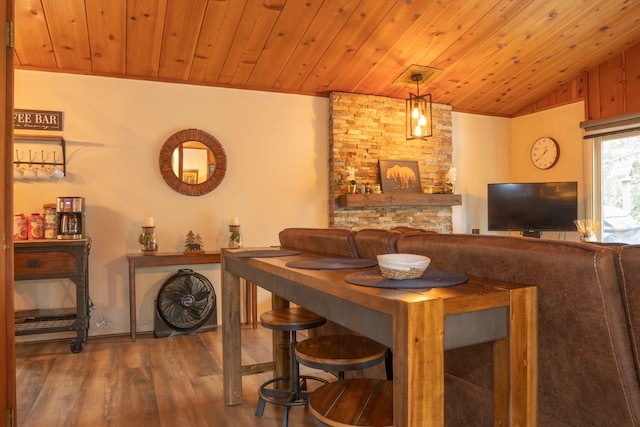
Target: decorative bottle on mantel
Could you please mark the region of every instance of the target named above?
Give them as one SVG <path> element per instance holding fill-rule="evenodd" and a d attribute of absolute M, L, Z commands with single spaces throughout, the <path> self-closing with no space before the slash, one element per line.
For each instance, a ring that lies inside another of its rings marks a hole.
<path fill-rule="evenodd" d="M 348 174 L 346 179 L 348 183 L 348 194 L 354 194 L 358 192 L 357 187 L 357 182 L 355 176 L 356 170 L 357 172 L 356 168 L 352 167 L 347 167 Z"/>
<path fill-rule="evenodd" d="M 143 226 L 142 227 L 142 231 L 139 237 L 140 251 L 144 254 L 155 254 L 158 250 L 158 246 L 157 241 L 155 235 L 155 230 L 154 221 L 152 217 L 146 218 Z"/>
<path fill-rule="evenodd" d="M 454 167 L 450 167 L 445 176 L 445 193 L 455 194 L 455 184 L 457 177 L 457 169 Z"/>

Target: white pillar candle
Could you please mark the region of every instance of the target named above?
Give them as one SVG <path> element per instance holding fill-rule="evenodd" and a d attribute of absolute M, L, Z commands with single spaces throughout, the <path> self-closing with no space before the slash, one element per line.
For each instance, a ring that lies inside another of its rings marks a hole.
<path fill-rule="evenodd" d="M 239 219 L 236 215 L 235 217 L 232 217 L 231 220 L 230 225 L 239 225 Z"/>
<path fill-rule="evenodd" d="M 152 217 L 146 217 L 144 221 L 144 226 L 147 227 L 153 227 L 154 225 L 154 218 Z"/>

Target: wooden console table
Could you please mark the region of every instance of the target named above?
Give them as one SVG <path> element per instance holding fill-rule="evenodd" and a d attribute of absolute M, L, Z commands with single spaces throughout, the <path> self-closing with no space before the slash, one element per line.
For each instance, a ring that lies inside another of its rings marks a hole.
<path fill-rule="evenodd" d="M 533 426 L 537 424 L 537 287 L 470 278 L 466 283 L 451 287 L 427 289 L 381 289 L 349 284 L 343 277 L 354 271 L 337 270 L 307 270 L 287 267 L 287 261 L 305 259 L 305 255 L 264 258 L 233 257 L 231 249 L 224 251 L 222 271 L 223 385 L 225 405 L 242 404 L 242 376 L 248 366 L 242 366 L 240 322 L 240 279 L 244 278 L 273 293 L 274 305 L 291 301 L 335 322 L 371 338 L 391 348 L 393 352 L 393 395 L 394 427 L 444 426 L 444 350 L 486 342 L 494 342 L 494 425 Z M 275 376 L 286 373 L 285 353 L 274 345 Z"/>
<path fill-rule="evenodd" d="M 151 255 L 144 255 L 140 253 L 131 253 L 126 255 L 129 267 L 129 289 L 130 311 L 130 332 L 131 340 L 135 342 L 136 336 L 136 307 L 135 274 L 137 268 L 180 265 L 203 264 L 219 264 L 221 260 L 220 252 L 209 252 L 185 255 L 184 253 L 158 253 Z"/>

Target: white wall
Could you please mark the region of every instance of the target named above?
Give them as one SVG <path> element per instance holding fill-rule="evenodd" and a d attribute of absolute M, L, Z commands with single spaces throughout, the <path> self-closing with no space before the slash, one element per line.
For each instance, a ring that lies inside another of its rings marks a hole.
<path fill-rule="evenodd" d="M 239 216 L 246 246 L 276 245 L 279 230 L 294 226 L 324 227 L 328 225 L 328 99 L 293 95 L 17 70 L 15 85 L 15 108 L 54 110 L 65 112 L 63 137 L 67 140 L 68 176 L 59 182 L 15 182 L 14 212 L 40 212 L 44 203 L 54 202 L 57 196 L 85 196 L 87 207 L 87 233 L 93 240 L 90 258 L 90 295 L 97 309 L 91 323 L 104 318 L 114 329 L 92 327 L 89 334 L 127 333 L 129 316 L 126 253 L 136 252 L 139 231 L 145 216 L 154 216 L 161 251 L 181 251 L 186 233 L 191 229 L 202 236 L 207 250 L 215 250 L 225 245 L 230 217 Z M 453 208 L 453 232 L 470 233 L 474 227 L 487 234 L 486 184 L 493 181 L 578 180 L 582 187 L 581 130 L 582 102 L 522 117 L 510 119 L 453 112 L 453 163 L 459 173 L 455 191 L 463 196 L 462 206 Z M 228 159 L 228 172 L 220 187 L 202 197 L 184 196 L 170 189 L 159 174 L 158 161 L 159 148 L 172 133 L 187 128 L 198 128 L 213 134 L 224 146 Z M 73 306 L 73 296 L 65 282 L 46 287 L 37 282 L 19 282 L 16 287 L 16 308 Z M 144 269 L 137 277 L 138 331 L 153 330 L 153 302 L 163 282 L 180 267 Z M 527 157 L 534 138 L 546 135 L 560 139 L 562 160 L 550 171 L 537 171 Z M 208 276 L 220 297 L 220 266 L 185 266 Z M 269 307 L 269 296 L 261 290 L 259 311 Z M 577 232 L 544 237 L 577 239 Z"/>
<path fill-rule="evenodd" d="M 587 190 L 583 157 L 583 148 L 582 131 L 578 123 L 584 120 L 584 102 L 578 102 L 512 119 L 453 112 L 453 163 L 457 168 L 457 177 L 456 192 L 462 194 L 463 198 L 462 206 L 453 208 L 453 232 L 470 233 L 473 228 L 479 228 L 481 233 L 519 235 L 519 233 L 487 232 L 487 184 L 494 182 L 533 182 L 556 181 L 577 181 L 579 196 L 579 215 L 583 215 Z M 538 138 L 543 136 L 551 136 L 559 142 L 561 154 L 558 163 L 550 170 L 539 170 L 530 161 L 531 144 Z M 579 240 L 577 232 L 559 233 L 544 232 L 542 237 L 552 239 Z"/>
<path fill-rule="evenodd" d="M 454 112 L 452 116 L 453 136 L 453 163 L 457 170 L 457 180 L 455 192 L 462 195 L 462 206 L 453 207 L 453 233 L 471 233 L 474 228 L 479 229 L 481 234 L 487 234 L 487 184 L 491 182 L 503 182 L 509 180 L 509 147 L 511 140 L 511 119 Z"/>
<path fill-rule="evenodd" d="M 511 174 L 514 180 L 521 182 L 528 181 L 533 182 L 556 181 L 581 181 L 584 175 L 583 166 L 583 132 L 579 125 L 584 119 L 584 102 L 576 102 L 552 109 L 515 118 L 512 121 L 513 126 L 511 150 Z M 530 159 L 531 146 L 535 140 L 543 136 L 552 137 L 557 141 L 560 147 L 560 154 L 557 164 L 548 170 L 540 170 L 533 165 Z"/>
<path fill-rule="evenodd" d="M 102 317 L 113 325 L 113 329 L 92 327 L 89 334 L 124 333 L 129 329 L 128 274 L 125 254 L 138 251 L 137 239 L 144 217 L 154 216 L 160 251 L 183 251 L 184 237 L 190 229 L 201 235 L 207 250 L 217 250 L 226 244 L 229 218 L 239 216 L 246 247 L 278 244 L 278 231 L 291 226 L 325 227 L 328 223 L 328 100 L 324 98 L 87 76 L 17 70 L 15 74 L 15 108 L 64 111 L 64 128 L 63 132 L 38 132 L 63 136 L 67 142 L 67 177 L 57 182 L 15 182 L 14 213 L 41 212 L 43 204 L 55 201 L 57 196 L 82 196 L 87 199 L 86 232 L 92 239 L 90 259 L 90 296 L 97 309 L 93 314 L 92 324 Z M 165 140 L 175 132 L 187 128 L 197 128 L 212 133 L 224 146 L 228 160 L 227 174 L 219 187 L 207 195 L 196 197 L 182 195 L 169 188 L 161 177 L 158 165 L 159 151 Z M 148 331 L 153 329 L 153 304 L 162 283 L 180 267 L 143 269 L 137 277 L 138 331 Z M 19 282 L 16 288 L 16 309 L 73 306 L 73 296 L 65 283 L 47 287 L 35 282 Z M 220 299 L 220 266 L 186 266 L 206 275 L 213 282 Z M 261 294 L 262 305 L 267 304 L 266 294 Z"/>
<path fill-rule="evenodd" d="M 519 117 L 512 119 L 512 142 L 510 146 L 511 180 L 515 182 L 533 182 L 578 181 L 578 217 L 584 217 L 586 206 L 586 199 L 590 186 L 585 180 L 584 146 L 583 132 L 579 125 L 584 119 L 584 102 L 577 102 L 555 108 Z M 560 147 L 560 154 L 557 164 L 548 170 L 540 170 L 533 165 L 530 159 L 531 146 L 535 140 L 543 136 L 552 137 L 557 141 Z M 579 237 L 577 231 L 564 233 L 552 232 L 544 232 L 542 237 L 550 239 L 557 239 L 577 241 Z"/>

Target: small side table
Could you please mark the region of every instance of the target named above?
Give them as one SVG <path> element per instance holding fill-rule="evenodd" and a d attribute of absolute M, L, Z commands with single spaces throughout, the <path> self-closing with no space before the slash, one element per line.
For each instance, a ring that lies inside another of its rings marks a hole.
<path fill-rule="evenodd" d="M 50 239 L 14 241 L 14 273 L 15 285 L 19 286 L 18 281 L 27 280 L 67 279 L 75 285 L 76 303 L 75 308 L 41 309 L 26 310 L 16 312 L 15 335 L 24 335 L 70 331 L 76 331 L 77 338 L 70 342 L 70 348 L 73 353 L 81 352 L 88 336 L 90 311 L 89 284 L 89 255 L 91 244 L 91 238 L 63 240 Z"/>
<path fill-rule="evenodd" d="M 129 267 L 129 290 L 130 312 L 130 331 L 131 341 L 135 341 L 136 337 L 136 307 L 135 274 L 137 268 L 148 267 L 200 264 L 219 264 L 221 260 L 220 252 L 209 252 L 185 255 L 186 254 L 175 252 L 177 253 L 156 253 L 152 255 L 144 255 L 140 253 L 131 253 L 126 255 Z"/>

